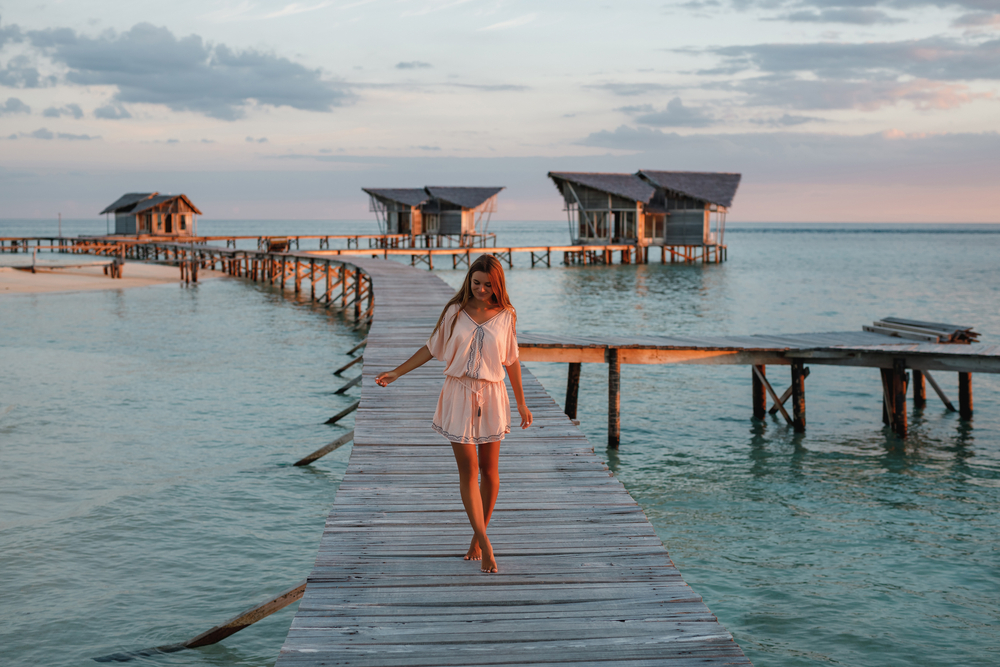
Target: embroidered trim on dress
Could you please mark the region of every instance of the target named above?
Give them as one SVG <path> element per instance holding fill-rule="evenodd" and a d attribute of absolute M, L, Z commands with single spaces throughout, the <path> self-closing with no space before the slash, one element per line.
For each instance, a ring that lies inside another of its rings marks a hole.
<path fill-rule="evenodd" d="M 503 440 L 504 436 L 511 431 L 508 425 L 505 429 L 502 433 L 496 435 L 488 436 L 467 438 L 449 433 L 437 424 L 432 422 L 432 428 L 450 441 L 463 444 L 483 444 Z"/>
<path fill-rule="evenodd" d="M 476 325 L 474 338 L 467 363 L 466 376 L 475 379 L 479 379 L 479 374 L 482 363 L 482 351 L 484 343 L 485 333 L 484 325 Z"/>

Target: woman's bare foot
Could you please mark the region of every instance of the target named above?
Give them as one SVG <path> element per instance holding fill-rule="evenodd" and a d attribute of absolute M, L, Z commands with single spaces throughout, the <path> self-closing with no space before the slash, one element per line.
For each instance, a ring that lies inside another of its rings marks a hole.
<path fill-rule="evenodd" d="M 485 545 L 482 545 L 482 559 L 481 572 L 486 573 L 494 573 L 498 572 L 498 567 L 491 546 L 487 538 Z"/>
<path fill-rule="evenodd" d="M 464 557 L 464 560 L 482 560 L 482 550 L 476 537 L 474 535 L 468 551 Z"/>

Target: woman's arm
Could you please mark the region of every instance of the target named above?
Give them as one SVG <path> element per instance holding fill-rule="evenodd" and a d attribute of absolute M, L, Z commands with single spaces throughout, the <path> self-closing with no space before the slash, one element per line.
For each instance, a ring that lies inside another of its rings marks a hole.
<path fill-rule="evenodd" d="M 430 361 L 433 357 L 425 344 L 405 362 L 392 371 L 383 372 L 376 377 L 376 383 L 381 386 L 386 386 L 400 377 Z"/>
<path fill-rule="evenodd" d="M 518 412 L 520 416 L 522 429 L 528 428 L 531 424 L 533 420 L 532 414 L 527 407 L 523 392 L 521 371 L 519 361 L 515 361 L 512 365 L 505 366 L 509 380 L 513 389 L 517 405 Z"/>

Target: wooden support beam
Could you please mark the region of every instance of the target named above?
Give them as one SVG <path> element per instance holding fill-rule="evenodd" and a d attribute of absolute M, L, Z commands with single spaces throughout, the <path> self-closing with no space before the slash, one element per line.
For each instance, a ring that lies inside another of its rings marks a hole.
<path fill-rule="evenodd" d="M 939 385 L 930 373 L 929 371 L 924 370 L 923 374 L 945 406 L 946 409 L 951 412 L 955 412 L 956 410 L 954 406 L 947 397 Z"/>
<path fill-rule="evenodd" d="M 759 420 L 763 420 L 767 413 L 767 397 L 765 388 L 758 376 L 762 377 L 766 376 L 766 367 L 763 365 L 758 365 L 753 367 L 752 376 L 752 403 L 753 417 Z"/>
<path fill-rule="evenodd" d="M 339 376 L 347 369 L 363 360 L 363 355 L 355 358 L 350 361 L 332 373 L 336 376 Z"/>
<path fill-rule="evenodd" d="M 783 405 L 784 401 L 779 399 L 776 393 L 764 375 L 760 373 L 757 366 L 751 366 L 755 375 L 771 396 L 774 403 L 780 411 L 788 424 L 790 425 L 794 422 L 787 412 Z"/>
<path fill-rule="evenodd" d="M 608 389 L 608 447 L 612 449 L 618 449 L 620 444 L 620 405 L 621 401 L 620 390 L 620 369 L 618 348 L 607 348 L 606 353 L 609 374 Z"/>
<path fill-rule="evenodd" d="M 334 392 L 333 391 L 334 395 L 339 395 L 345 393 L 348 389 L 352 387 L 360 384 L 362 380 L 363 375 L 359 375 L 353 379 L 343 386 Z"/>
<path fill-rule="evenodd" d="M 797 432 L 804 432 L 806 428 L 805 379 L 804 367 L 802 361 L 793 361 L 791 365 L 792 387 L 793 429 Z"/>
<path fill-rule="evenodd" d="M 768 411 L 769 414 L 773 415 L 778 413 L 779 409 L 779 404 L 783 406 L 791 395 L 792 393 L 792 386 L 789 386 L 782 394 L 779 399 Z M 808 368 L 809 367 L 803 369 L 804 378 L 808 378 L 812 369 Z"/>
<path fill-rule="evenodd" d="M 137 658 L 146 657 L 214 644 L 301 599 L 305 591 L 307 581 L 303 581 L 263 603 L 249 609 L 221 624 L 185 642 L 129 652 L 123 652 L 92 658 L 97 662 L 126 662 Z"/>
<path fill-rule="evenodd" d="M 576 419 L 577 415 L 579 386 L 581 371 L 581 363 L 577 362 L 568 364 L 568 372 L 567 387 L 565 401 L 565 414 L 571 419 Z"/>
<path fill-rule="evenodd" d="M 912 370 L 913 398 L 913 404 L 914 408 L 921 409 L 926 406 L 926 386 L 923 372 L 918 370 Z"/>
<path fill-rule="evenodd" d="M 356 345 L 345 353 L 349 355 L 352 354 L 362 347 L 366 346 L 367 342 L 367 338 L 363 339 Z"/>
<path fill-rule="evenodd" d="M 959 414 L 961 419 L 966 420 L 972 419 L 973 411 L 972 374 L 965 372 L 958 373 L 959 389 Z"/>
<path fill-rule="evenodd" d="M 354 429 L 337 439 L 296 462 L 294 466 L 300 467 L 307 465 L 332 452 L 344 445 L 352 441 L 354 437 Z"/>
<path fill-rule="evenodd" d="M 324 422 L 324 424 L 334 424 L 354 411 L 359 407 L 360 400 L 355 402 L 343 410 Z"/>

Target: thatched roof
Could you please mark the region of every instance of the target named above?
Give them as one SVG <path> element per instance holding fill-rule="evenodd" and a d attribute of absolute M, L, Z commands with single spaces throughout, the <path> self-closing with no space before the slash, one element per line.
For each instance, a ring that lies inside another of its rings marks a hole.
<path fill-rule="evenodd" d="M 408 206 L 419 206 L 428 199 L 428 195 L 425 189 L 421 188 L 362 188 L 362 190 L 370 195 L 383 199 L 399 203 Z"/>
<path fill-rule="evenodd" d="M 124 195 L 100 212 L 101 215 L 122 210 L 127 210 L 133 207 L 136 203 L 154 196 L 159 193 L 154 192 L 152 193 L 128 193 Z"/>
<path fill-rule="evenodd" d="M 677 192 L 692 198 L 725 207 L 730 207 L 741 179 L 741 174 L 734 173 L 662 171 L 640 170 L 637 175 L 645 179 L 656 186 Z"/>
<path fill-rule="evenodd" d="M 562 180 L 642 203 L 648 202 L 656 190 L 643 180 L 632 174 L 607 173 L 567 172 L 549 172 L 548 176 L 554 180 L 559 187 L 558 180 Z"/>
<path fill-rule="evenodd" d="M 426 191 L 433 197 L 448 203 L 459 206 L 465 209 L 475 209 L 500 192 L 505 187 L 451 187 L 427 186 Z"/>

